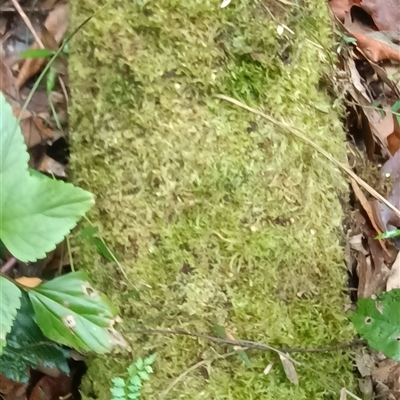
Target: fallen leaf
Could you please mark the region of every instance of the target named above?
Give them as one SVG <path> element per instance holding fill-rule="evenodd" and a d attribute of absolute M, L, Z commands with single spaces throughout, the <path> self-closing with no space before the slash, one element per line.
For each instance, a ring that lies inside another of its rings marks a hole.
<path fill-rule="evenodd" d="M 366 11 L 372 18 L 375 24 L 380 31 L 400 31 L 400 27 L 399 23 L 400 19 L 400 9 L 398 0 L 362 0 L 360 5 L 364 11 Z"/>
<path fill-rule="evenodd" d="M 393 289 L 399 289 L 400 287 L 400 252 L 399 252 L 395 261 L 392 265 L 388 279 L 386 285 L 386 290 L 387 292 Z"/>
<path fill-rule="evenodd" d="M 62 177 L 64 178 L 67 176 L 65 172 L 65 166 L 61 164 L 52 158 L 46 155 L 45 155 L 41 161 L 39 168 L 38 166 L 39 171 L 53 175 L 58 177 Z"/>
<path fill-rule="evenodd" d="M 390 43 L 377 40 L 375 37 L 360 32 L 351 32 L 357 41 L 357 46 L 362 50 L 366 57 L 374 62 L 378 62 L 380 61 L 387 60 L 400 61 L 400 51 L 396 50 Z"/>
<path fill-rule="evenodd" d="M 357 368 L 360 374 L 363 378 L 371 375 L 374 368 L 374 360 L 370 354 L 366 353 L 364 349 L 360 349 L 356 351 L 355 360 Z"/>
<path fill-rule="evenodd" d="M 57 378 L 50 376 L 45 376 L 40 379 L 33 389 L 31 394 L 28 400 L 58 400 L 62 398 L 65 399 L 71 398 L 73 389 L 72 384 L 72 378 L 64 374 L 60 374 Z"/>
<path fill-rule="evenodd" d="M 382 166 L 381 173 L 384 178 L 390 177 L 392 181 L 392 190 L 390 196 L 388 196 L 387 200 L 396 207 L 400 209 L 400 150 L 398 150 L 392 157 L 388 159 L 384 165 Z M 385 205 L 374 200 L 371 203 L 373 213 L 381 220 L 380 225 L 383 226 L 383 230 L 386 231 L 392 230 L 400 226 L 400 218 L 396 215 Z"/>
<path fill-rule="evenodd" d="M 298 376 L 295 368 L 293 363 L 287 358 L 280 353 L 279 352 L 279 356 L 285 373 L 287 377 L 293 384 L 298 385 L 299 383 Z"/>
<path fill-rule="evenodd" d="M 40 278 L 34 277 L 21 277 L 16 279 L 16 281 L 22 285 L 29 288 L 34 288 L 40 285 L 42 281 Z"/>
<path fill-rule="evenodd" d="M 381 385 L 380 391 L 387 394 L 391 392 L 394 393 L 400 393 L 400 363 L 390 359 L 385 359 L 385 360 L 378 362 L 376 366 L 372 372 L 372 378 L 376 383 Z M 397 400 L 399 397 L 397 395 Z"/>

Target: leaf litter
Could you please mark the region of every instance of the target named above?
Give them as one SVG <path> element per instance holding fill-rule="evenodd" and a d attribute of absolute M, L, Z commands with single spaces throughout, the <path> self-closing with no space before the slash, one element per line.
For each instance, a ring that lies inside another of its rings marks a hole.
<path fill-rule="evenodd" d="M 339 30 L 346 45 L 339 45 L 338 51 L 341 69 L 346 77 L 342 84 L 342 93 L 348 109 L 349 157 L 353 169 L 357 171 L 379 191 L 384 192 L 388 202 L 398 209 L 400 208 L 400 132 L 399 125 L 400 93 L 399 76 L 400 48 L 399 44 L 400 32 L 400 9 L 397 0 L 384 1 L 378 0 L 331 0 L 329 4 L 336 19 Z M 400 218 L 391 208 L 376 199 L 367 196 L 359 186 L 352 181 L 353 195 L 353 207 L 348 238 L 348 248 L 350 248 L 350 261 L 347 268 L 352 272 L 354 289 L 352 299 L 362 301 L 358 307 L 371 307 L 366 311 L 365 321 L 359 321 L 374 334 L 374 325 L 370 323 L 369 316 L 373 315 L 384 320 L 386 311 L 399 312 L 381 304 L 391 304 L 391 299 L 384 296 L 395 292 L 400 288 L 400 242 L 394 233 L 400 226 Z M 400 399 L 400 361 L 397 350 L 390 349 L 389 353 L 395 354 L 399 361 L 388 360 L 382 353 L 371 350 L 369 354 L 357 353 L 356 359 L 357 367 L 362 377 L 360 381 L 360 392 L 371 397 L 376 396 L 383 399 Z M 388 348 L 384 348 L 386 342 L 383 335 L 375 338 L 375 347 L 379 346 L 388 354 Z M 382 303 L 378 303 L 377 296 L 383 299 Z M 345 389 L 341 394 L 347 398 Z"/>

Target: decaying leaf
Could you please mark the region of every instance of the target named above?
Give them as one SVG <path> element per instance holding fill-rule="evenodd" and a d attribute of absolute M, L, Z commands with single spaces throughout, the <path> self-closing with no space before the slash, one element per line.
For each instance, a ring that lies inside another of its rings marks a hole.
<path fill-rule="evenodd" d="M 284 370 L 287 377 L 293 384 L 298 385 L 299 383 L 298 377 L 294 364 L 289 359 L 285 357 L 281 354 L 279 354 L 280 359 Z"/>

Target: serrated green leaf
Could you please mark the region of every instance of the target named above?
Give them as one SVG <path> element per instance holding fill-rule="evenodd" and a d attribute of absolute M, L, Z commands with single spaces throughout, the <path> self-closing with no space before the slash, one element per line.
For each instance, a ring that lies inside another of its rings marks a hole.
<path fill-rule="evenodd" d="M 129 365 L 129 366 L 127 370 L 130 377 L 131 375 L 131 377 L 136 375 L 137 373 L 137 369 L 135 365 L 133 364 Z"/>
<path fill-rule="evenodd" d="M 135 392 L 133 393 L 128 393 L 128 395 L 127 395 L 129 399 L 138 399 L 140 396 L 140 392 L 135 393 Z"/>
<path fill-rule="evenodd" d="M 125 386 L 125 382 L 122 378 L 118 377 L 116 377 L 111 379 L 112 382 L 115 387 L 125 387 L 126 385 Z"/>
<path fill-rule="evenodd" d="M 133 385 L 127 387 L 127 388 L 130 392 L 131 393 L 137 392 L 140 393 L 140 387 L 136 386 L 131 386 Z"/>
<path fill-rule="evenodd" d="M 104 295 L 98 293 L 89 283 L 87 274 L 83 270 L 65 275 L 44 283 L 28 291 L 35 312 L 37 323 L 47 337 L 55 341 L 74 348 L 80 351 L 92 351 L 98 353 L 104 353 L 112 349 L 116 343 L 115 339 L 108 330 L 112 319 L 116 318 L 116 311 Z"/>
<path fill-rule="evenodd" d="M 385 356 L 400 362 L 400 289 L 395 289 L 379 295 L 377 299 L 366 298 L 357 301 L 357 311 L 351 314 L 350 317 L 357 331 L 362 338 L 366 339 L 370 347 L 376 350 L 383 352 Z"/>
<path fill-rule="evenodd" d="M 135 363 L 136 368 L 139 370 L 143 369 L 144 363 L 143 359 L 142 358 L 138 358 Z"/>
<path fill-rule="evenodd" d="M 149 374 L 145 371 L 139 371 L 138 374 L 140 378 L 141 379 L 146 381 L 149 380 Z"/>
<path fill-rule="evenodd" d="M 13 283 L 5 278 L 0 276 L 0 356 L 3 352 L 3 349 L 6 344 L 6 338 L 7 334 L 11 331 L 13 324 L 14 320 L 21 305 L 20 299 L 21 293 L 20 289 Z"/>
<path fill-rule="evenodd" d="M 0 238 L 11 254 L 16 258 L 24 262 L 33 261 L 43 258 L 59 244 L 93 204 L 93 197 L 90 193 L 66 183 L 48 178 L 42 179 L 30 174 L 28 170 L 28 163 L 29 155 L 19 126 L 10 106 L 6 101 L 4 95 L 0 94 L 0 234 Z"/>
<path fill-rule="evenodd" d="M 150 365 L 146 365 L 148 366 L 144 366 L 146 367 L 144 368 L 147 373 L 153 373 L 153 370 L 151 366 Z"/>
<path fill-rule="evenodd" d="M 32 306 L 26 293 L 23 292 L 21 298 L 21 305 L 11 331 L 7 337 L 7 344 L 0 359 L 0 374 L 5 375 L 7 379 L 24 383 L 29 382 L 29 368 L 37 369 L 40 366 L 52 368 L 56 368 L 68 375 L 70 371 L 68 365 L 68 361 L 70 357 L 70 351 L 61 347 L 44 336 L 34 320 L 34 315 Z"/>
<path fill-rule="evenodd" d="M 149 366 L 153 364 L 157 357 L 157 353 L 153 353 L 144 360 L 144 364 L 147 366 Z"/>
<path fill-rule="evenodd" d="M 142 385 L 142 383 L 139 377 L 139 376 L 136 375 L 129 378 L 129 383 L 134 386 L 140 388 Z"/>
<path fill-rule="evenodd" d="M 118 397 L 124 397 L 126 396 L 124 388 L 114 387 L 110 389 L 112 395 Z"/>

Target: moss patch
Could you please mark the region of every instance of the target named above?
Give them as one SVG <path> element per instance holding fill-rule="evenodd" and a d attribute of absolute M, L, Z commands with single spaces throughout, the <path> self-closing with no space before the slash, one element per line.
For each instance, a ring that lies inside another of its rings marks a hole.
<path fill-rule="evenodd" d="M 91 216 L 117 254 L 134 288 L 128 285 L 116 265 L 104 261 L 87 245 L 74 248 L 79 266 L 88 270 L 97 284 L 118 305 L 126 331 L 138 326 L 176 328 L 208 333 L 215 322 L 230 328 L 235 336 L 279 346 L 313 347 L 350 339 L 352 331 L 342 310 L 345 299 L 341 292 L 345 284 L 339 197 L 347 190 L 338 171 L 308 147 L 271 124 L 212 96 L 218 93 L 234 96 L 279 118 L 286 119 L 306 131 L 309 137 L 340 159 L 344 159 L 343 134 L 337 113 L 331 109 L 331 99 L 319 86 L 319 79 L 330 67 L 325 49 L 332 45 L 325 3 L 317 0 L 302 1 L 300 9 L 287 7 L 275 16 L 295 32 L 277 35 L 277 23 L 264 8 L 277 2 L 233 2 L 224 10 L 219 9 L 220 0 L 188 1 L 179 0 L 116 1 L 87 25 L 71 46 L 70 77 L 73 103 L 71 107 L 72 166 L 75 183 L 95 193 L 97 202 Z M 208 371 L 200 369 L 189 374 L 169 394 L 166 399 L 335 399 L 342 386 L 354 386 L 350 353 L 297 355 L 300 386 L 291 385 L 278 365 L 265 377 L 261 370 L 275 357 L 269 353 L 249 352 L 255 368 L 251 371 L 237 356 L 215 361 Z M 225 354 L 225 347 L 186 337 L 131 336 L 133 351 L 92 359 L 82 387 L 85 395 L 102 400 L 109 399 L 109 379 L 122 372 L 134 358 L 156 351 L 159 355 L 151 381 L 145 388 L 145 399 L 155 399 L 175 377 L 200 360 Z M 73 25 L 100 8 L 100 2 L 71 0 Z"/>

